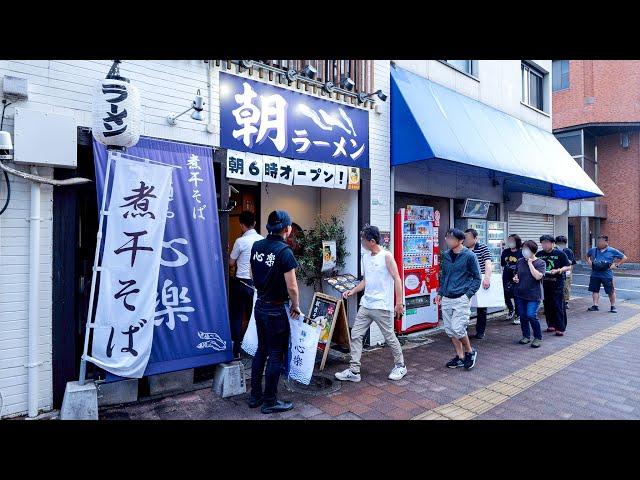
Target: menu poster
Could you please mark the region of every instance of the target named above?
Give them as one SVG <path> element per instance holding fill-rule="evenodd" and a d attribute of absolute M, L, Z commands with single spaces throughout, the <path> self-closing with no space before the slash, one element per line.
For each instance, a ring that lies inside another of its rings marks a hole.
<path fill-rule="evenodd" d="M 324 272 L 333 270 L 336 266 L 336 241 L 322 241 L 322 256 L 323 262 L 321 271 Z"/>

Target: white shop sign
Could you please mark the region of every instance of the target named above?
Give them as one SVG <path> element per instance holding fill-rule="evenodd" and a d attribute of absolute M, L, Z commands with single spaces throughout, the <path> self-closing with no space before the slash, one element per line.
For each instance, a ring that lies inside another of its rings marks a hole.
<path fill-rule="evenodd" d="M 227 150 L 227 162 L 226 173 L 228 179 L 235 179 L 291 185 L 314 186 L 314 187 L 346 189 L 348 184 L 348 167 L 334 164 L 292 159 L 231 150 Z"/>

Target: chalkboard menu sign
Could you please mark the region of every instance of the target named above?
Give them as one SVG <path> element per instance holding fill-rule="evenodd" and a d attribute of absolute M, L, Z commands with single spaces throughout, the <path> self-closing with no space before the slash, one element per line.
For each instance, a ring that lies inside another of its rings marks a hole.
<path fill-rule="evenodd" d="M 342 346 L 350 346 L 350 341 L 348 328 L 348 324 L 342 299 L 334 297 L 321 293 L 315 293 L 309 311 L 308 318 L 312 320 L 319 317 L 324 317 L 326 321 L 319 338 L 318 349 L 323 354 L 320 369 L 321 371 L 324 367 L 332 341 Z"/>

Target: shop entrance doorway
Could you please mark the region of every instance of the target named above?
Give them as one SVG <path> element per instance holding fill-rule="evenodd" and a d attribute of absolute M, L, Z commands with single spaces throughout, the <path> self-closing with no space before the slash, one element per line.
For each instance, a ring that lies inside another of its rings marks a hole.
<path fill-rule="evenodd" d="M 228 245 L 228 251 L 227 256 L 231 251 L 236 240 L 242 236 L 239 219 L 240 214 L 244 211 L 250 211 L 255 214 L 256 222 L 256 231 L 260 232 L 261 225 L 260 210 L 260 185 L 230 184 L 230 200 L 236 204 L 229 214 Z M 242 328 L 241 333 L 244 335 L 250 319 L 246 312 L 242 321 Z M 235 274 L 235 269 L 230 269 L 229 275 Z M 231 300 L 229 304 L 231 307 Z"/>

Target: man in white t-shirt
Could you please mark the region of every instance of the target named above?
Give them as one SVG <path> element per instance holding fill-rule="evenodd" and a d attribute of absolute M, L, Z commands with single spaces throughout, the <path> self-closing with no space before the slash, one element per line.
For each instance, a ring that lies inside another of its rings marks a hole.
<path fill-rule="evenodd" d="M 229 267 L 236 266 L 236 276 L 230 278 L 230 287 L 231 293 L 229 303 L 230 323 L 233 345 L 233 353 L 235 359 L 240 358 L 242 337 L 241 333 L 243 316 L 245 311 L 250 318 L 253 306 L 253 282 L 251 277 L 250 260 L 251 250 L 254 243 L 265 238 L 255 231 L 255 215 L 249 211 L 243 211 L 239 217 L 240 225 L 243 235 L 236 240 L 230 254 Z"/>
<path fill-rule="evenodd" d="M 337 372 L 335 376 L 338 380 L 358 382 L 361 380 L 360 365 L 363 338 L 372 322 L 376 323 L 393 353 L 395 365 L 388 377 L 392 380 L 401 380 L 407 372 L 400 343 L 395 335 L 393 325 L 394 317 L 401 317 L 404 313 L 402 285 L 396 262 L 391 253 L 380 246 L 380 233 L 378 228 L 374 226 L 366 226 L 361 235 L 361 241 L 365 252 L 362 258 L 363 280 L 354 288 L 342 294 L 345 299 L 359 292 L 365 290 L 360 305 L 351 333 L 351 354 L 350 367 L 341 372 Z M 394 288 L 397 302 L 394 307 Z"/>

